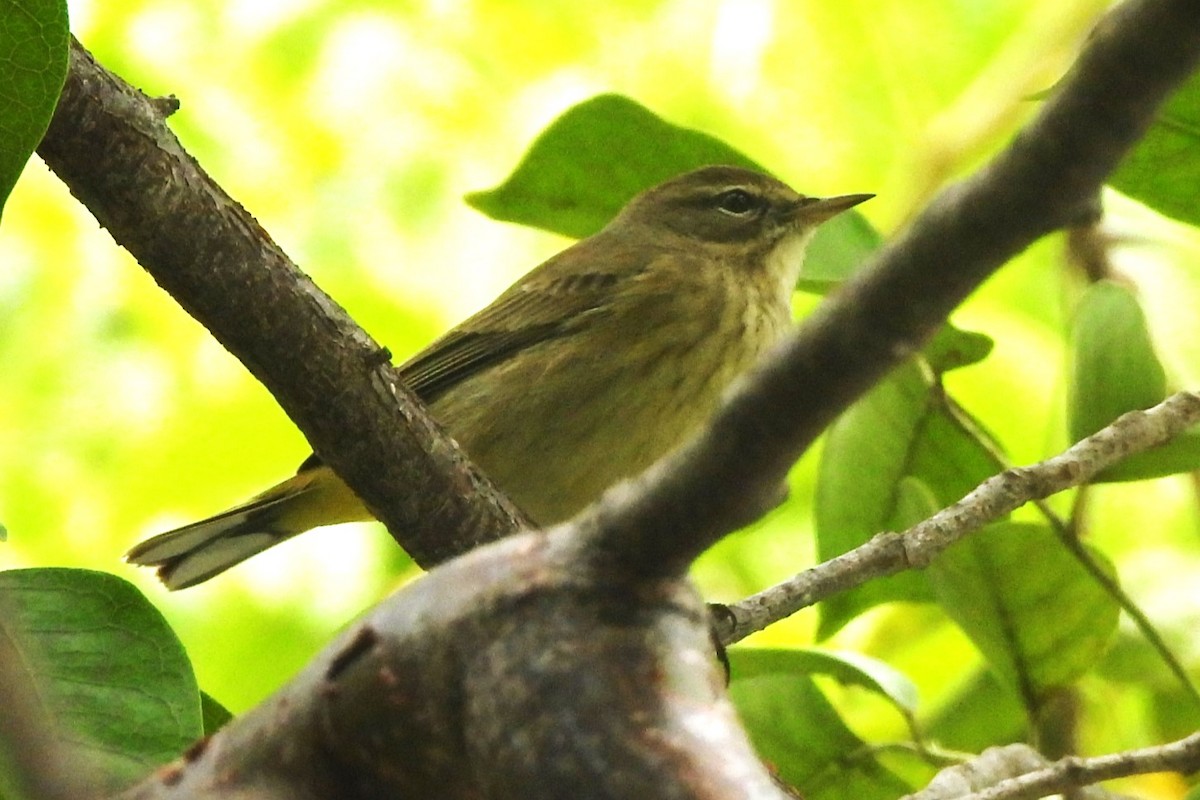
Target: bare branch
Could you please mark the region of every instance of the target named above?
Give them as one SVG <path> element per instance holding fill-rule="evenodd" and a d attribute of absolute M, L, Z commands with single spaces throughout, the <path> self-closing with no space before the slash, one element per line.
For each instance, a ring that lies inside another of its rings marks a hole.
<path fill-rule="evenodd" d="M 166 126 L 163 107 L 97 64 L 79 42 L 72 40 L 70 69 L 57 110 L 38 153 L 107 230 L 193 316 L 250 369 L 268 389 L 321 455 L 354 489 L 416 561 L 426 567 L 522 527 L 525 518 L 467 460 L 396 378 L 388 354 L 286 257 L 248 212 L 209 178 Z"/>
<path fill-rule="evenodd" d="M 1200 732 L 1167 744 L 1089 758 L 1068 757 L 1051 764 L 1030 748 L 1020 745 L 989 749 L 971 762 L 944 770 L 922 791 L 907 796 L 902 800 L 1027 800 L 1083 788 L 1101 781 L 1141 774 L 1172 771 L 1187 774 L 1200 770 Z"/>
<path fill-rule="evenodd" d="M 1200 393 L 1182 391 L 1149 410 L 1131 412 L 1058 455 L 1032 466 L 1009 469 L 987 480 L 962 499 L 901 534 L 882 532 L 866 543 L 729 607 L 730 614 L 719 621 L 719 636 L 724 644 L 731 644 L 822 599 L 872 580 L 913 568 L 923 568 L 950 545 L 1025 504 L 1088 482 L 1097 474 L 1133 454 L 1161 445 L 1200 422 Z"/>

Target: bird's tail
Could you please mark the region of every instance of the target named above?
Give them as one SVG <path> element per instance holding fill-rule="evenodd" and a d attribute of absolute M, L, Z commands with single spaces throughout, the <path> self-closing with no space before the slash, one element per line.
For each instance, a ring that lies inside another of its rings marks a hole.
<path fill-rule="evenodd" d="M 310 528 L 370 517 L 350 491 L 327 467 L 321 466 L 311 470 L 305 470 L 248 501 L 214 516 L 153 537 L 134 546 L 125 556 L 126 561 L 141 566 L 157 567 L 157 574 L 169 590 L 177 590 L 196 585 L 265 550 Z"/>

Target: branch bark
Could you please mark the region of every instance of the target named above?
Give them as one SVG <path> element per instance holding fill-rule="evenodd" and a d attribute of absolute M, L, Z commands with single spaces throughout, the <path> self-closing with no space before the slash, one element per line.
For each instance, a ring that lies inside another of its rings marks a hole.
<path fill-rule="evenodd" d="M 1131 412 L 1058 455 L 1034 465 L 1010 469 L 988 479 L 962 499 L 902 533 L 882 532 L 861 546 L 803 572 L 786 581 L 725 608 L 730 612 L 718 619 L 717 637 L 727 646 L 829 596 L 908 569 L 927 567 L 947 547 L 1025 504 L 1089 482 L 1096 475 L 1133 454 L 1158 446 L 1200 423 L 1200 393 L 1180 392 L 1149 410 Z"/>
<path fill-rule="evenodd" d="M 111 234 L 187 312 L 199 321 L 265 385 L 324 460 L 348 482 L 416 562 L 426 567 L 526 526 L 525 518 L 465 457 L 396 378 L 388 353 L 290 261 L 250 214 L 204 172 L 167 127 L 164 114 L 172 106 L 152 100 L 101 66 L 72 38 L 70 67 L 60 102 L 37 153 Z"/>
<path fill-rule="evenodd" d="M 1167 744 L 1087 758 L 1070 757 L 1051 763 L 1035 751 L 1021 744 L 989 749 L 970 762 L 947 769 L 938 774 L 926 789 L 907 796 L 902 800 L 1031 800 L 1049 795 L 1074 793 L 1088 800 L 1107 796 L 1098 792 L 1078 791 L 1101 781 L 1141 774 L 1173 771 L 1188 775 L 1200 769 L 1200 732 Z"/>

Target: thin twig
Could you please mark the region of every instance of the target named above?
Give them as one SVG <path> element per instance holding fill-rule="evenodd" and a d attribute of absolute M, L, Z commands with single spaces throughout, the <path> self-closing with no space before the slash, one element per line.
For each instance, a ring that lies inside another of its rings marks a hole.
<path fill-rule="evenodd" d="M 1182 663 L 1172 651 L 1150 619 L 1122 587 L 1117 579 L 1109 573 L 1088 548 L 1084 547 L 1073 524 L 1069 524 L 1043 499 L 1034 499 L 1033 503 L 1045 518 L 1060 542 L 1093 579 L 1118 605 L 1128 617 L 1193 700 L 1200 706 L 1200 689 L 1191 679 Z M 1009 468 L 1013 466 L 993 440 L 978 429 L 968 413 L 943 392 L 944 407 L 966 433 L 971 436 L 990 456 L 1000 468 Z M 1072 512 L 1072 520 L 1079 520 L 1079 515 Z"/>
<path fill-rule="evenodd" d="M 1131 412 L 1058 455 L 1028 467 L 1008 469 L 982 483 L 961 500 L 902 533 L 882 532 L 861 546 L 729 607 L 730 614 L 718 622 L 721 641 L 728 645 L 829 596 L 875 579 L 913 568 L 923 568 L 948 546 L 1027 503 L 1083 483 L 1130 455 L 1161 445 L 1200 421 L 1200 393 L 1181 392 L 1149 410 Z"/>
<path fill-rule="evenodd" d="M 1167 744 L 1089 758 L 1070 757 L 1059 760 L 1045 768 L 1003 781 L 985 790 L 964 796 L 960 800 L 1030 800 L 1107 780 L 1141 774 L 1172 771 L 1187 774 L 1200 770 L 1200 732 Z"/>

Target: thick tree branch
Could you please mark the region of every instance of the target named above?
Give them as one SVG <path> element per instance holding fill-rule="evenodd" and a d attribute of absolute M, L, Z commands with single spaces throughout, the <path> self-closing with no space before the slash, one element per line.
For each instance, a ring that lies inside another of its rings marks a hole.
<path fill-rule="evenodd" d="M 1149 126 L 1161 101 L 1190 75 L 1200 57 L 1200 4 L 1186 0 L 1130 0 L 1111 11 L 1096 29 L 1077 62 L 1036 117 L 999 156 L 979 172 L 941 192 L 912 225 L 880 251 L 859 276 L 826 301 L 801 328 L 728 402 L 702 437 L 658 465 L 637 482 L 612 491 L 590 525 L 631 569 L 682 571 L 700 551 L 768 505 L 791 465 L 840 412 L 935 333 L 952 309 L 1004 263 L 1046 233 L 1073 222 L 1088 209 L 1110 172 Z"/>
<path fill-rule="evenodd" d="M 729 614 L 718 620 L 718 636 L 725 645 L 737 641 L 823 599 L 873 580 L 913 568 L 924 568 L 947 547 L 1027 503 L 1088 482 L 1099 473 L 1131 455 L 1161 445 L 1200 422 L 1200 393 L 1180 392 L 1150 410 L 1131 412 L 1060 454 L 1034 465 L 1009 469 L 985 481 L 962 499 L 900 534 L 882 532 L 860 546 L 728 607 Z"/>
<path fill-rule="evenodd" d="M 354 625 L 276 695 L 122 797 L 131 798 L 325 797 L 556 800 L 563 797 L 737 800 L 784 800 L 739 727 L 712 654 L 705 606 L 685 579 L 646 580 L 640 576 L 580 574 L 578 540 L 567 527 L 554 532 L 515 535 L 445 563 L 402 590 Z"/>
<path fill-rule="evenodd" d="M 248 212 L 212 181 L 169 131 L 159 105 L 99 65 L 77 41 L 72 40 L 70 69 L 58 107 L 38 153 L 104 227 L 193 316 L 207 327 L 268 389 L 325 460 L 348 482 L 417 562 L 427 567 L 519 528 L 523 517 L 467 460 L 396 378 L 387 353 L 285 256 Z"/>

